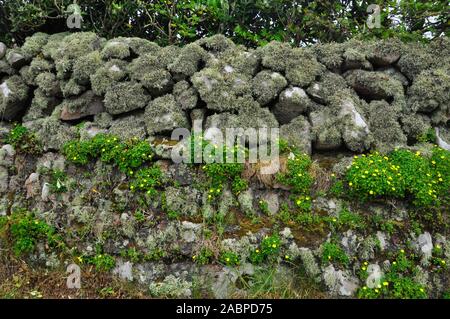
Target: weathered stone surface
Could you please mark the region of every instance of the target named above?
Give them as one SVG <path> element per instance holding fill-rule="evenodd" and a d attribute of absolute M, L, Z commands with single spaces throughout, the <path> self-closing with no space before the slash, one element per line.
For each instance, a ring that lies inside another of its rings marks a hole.
<path fill-rule="evenodd" d="M 0 59 L 4 59 L 3 58 L 6 54 L 7 48 L 5 44 L 1 42 L 0 43 Z"/>
<path fill-rule="evenodd" d="M 304 114 L 308 111 L 312 110 L 313 108 L 317 108 L 307 95 L 305 91 L 301 88 L 297 87 L 291 87 L 281 92 L 278 103 L 275 106 L 272 111 L 280 124 L 286 124 L 290 122 L 299 115 Z"/>
<path fill-rule="evenodd" d="M 355 276 L 351 275 L 349 271 L 337 270 L 331 264 L 324 269 L 323 277 L 324 281 L 331 294 L 343 296 L 353 296 L 359 286 L 359 281 Z"/>
<path fill-rule="evenodd" d="M 287 141 L 289 145 L 298 148 L 302 152 L 307 154 L 311 154 L 312 148 L 312 140 L 311 127 L 306 117 L 300 115 L 294 119 L 288 124 L 282 125 L 280 128 L 280 136 L 283 140 Z"/>
<path fill-rule="evenodd" d="M 19 114 L 26 108 L 26 103 L 28 98 L 29 88 L 22 80 L 19 76 L 13 76 L 8 78 L 0 84 L 0 115 L 1 119 L 10 120 L 15 120 Z"/>
<path fill-rule="evenodd" d="M 175 99 L 173 95 L 165 95 L 154 100 L 149 103 L 145 110 L 145 120 L 148 134 L 152 135 L 155 133 L 170 132 L 176 128 L 188 128 L 190 127 L 187 116 Z"/>
<path fill-rule="evenodd" d="M 75 98 L 67 99 L 62 103 L 62 108 L 60 116 L 60 120 L 74 120 L 79 119 L 84 117 L 98 114 L 104 111 L 104 104 L 101 97 L 95 96 L 93 91 L 88 91 L 80 96 Z"/>

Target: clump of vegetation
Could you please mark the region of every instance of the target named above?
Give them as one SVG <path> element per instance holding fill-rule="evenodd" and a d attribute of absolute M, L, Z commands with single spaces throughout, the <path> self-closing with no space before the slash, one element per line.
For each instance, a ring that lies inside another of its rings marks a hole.
<path fill-rule="evenodd" d="M 408 257 L 404 250 L 401 250 L 394 259 L 389 270 L 380 281 L 380 283 L 376 286 L 371 288 L 364 286 L 358 290 L 357 294 L 359 298 L 374 299 L 380 298 L 407 299 L 423 299 L 428 297 L 424 286 L 420 284 L 413 279 L 416 269 L 416 267 L 413 259 L 414 255 Z"/>
<path fill-rule="evenodd" d="M 279 254 L 281 246 L 281 239 L 277 234 L 273 234 L 273 235 L 265 237 L 261 242 L 260 247 L 259 247 L 252 251 L 249 257 L 250 261 L 254 264 L 258 264 L 264 261 L 264 260 L 276 258 Z"/>
<path fill-rule="evenodd" d="M 311 209 L 311 187 L 313 183 L 313 179 L 309 171 L 312 162 L 309 156 L 305 154 L 301 154 L 297 151 L 293 150 L 294 157 L 288 159 L 286 172 L 277 174 L 277 181 L 287 186 L 291 187 L 291 198 L 300 212 L 309 212 Z"/>
<path fill-rule="evenodd" d="M 116 263 L 114 257 L 108 254 L 97 254 L 93 257 L 88 260 L 88 263 L 93 264 L 98 271 L 104 271 L 106 272 L 111 270 L 114 268 Z"/>
<path fill-rule="evenodd" d="M 430 158 L 423 157 L 419 151 L 415 152 L 407 150 L 395 150 L 388 156 L 384 156 L 376 152 L 368 155 L 356 156 L 345 177 L 351 194 L 355 195 L 364 200 L 371 198 L 384 197 L 404 198 L 409 195 L 413 197 L 413 203 L 418 206 L 424 206 L 439 205 L 448 200 L 448 190 L 450 187 L 450 153 L 438 147 L 435 147 Z"/>
<path fill-rule="evenodd" d="M 346 266 L 348 265 L 350 261 L 349 258 L 340 246 L 334 243 L 330 242 L 327 242 L 322 245 L 322 262 L 325 264 L 333 262 L 335 262 L 341 265 Z"/>
<path fill-rule="evenodd" d="M 11 243 L 13 252 L 18 256 L 25 255 L 31 253 L 35 250 L 37 243 L 42 242 L 52 248 L 61 248 L 65 246 L 60 236 L 53 227 L 35 217 L 32 213 L 21 210 L 13 212 L 10 216 L 4 216 L 0 217 L 0 235 L 8 239 Z"/>
<path fill-rule="evenodd" d="M 56 170 L 52 170 L 50 173 L 50 184 L 49 182 L 51 192 L 56 193 L 63 193 L 67 191 L 67 186 L 66 184 L 67 180 L 67 176 L 65 172 L 57 169 Z"/>
<path fill-rule="evenodd" d="M 163 175 L 159 167 L 155 165 L 149 167 L 141 168 L 142 166 L 151 162 L 155 153 L 148 142 L 139 140 L 135 138 L 123 142 L 116 136 L 104 134 L 98 134 L 90 140 L 74 140 L 70 141 L 63 146 L 63 152 L 68 160 L 78 165 L 86 165 L 90 161 L 99 158 L 106 163 L 112 163 L 116 165 L 120 171 L 133 178 L 130 184 L 130 189 L 134 191 L 138 190 L 146 193 L 152 196 L 156 195 L 156 188 L 161 186 Z"/>
<path fill-rule="evenodd" d="M 214 256 L 214 253 L 210 248 L 204 247 L 199 251 L 200 252 L 192 257 L 192 258 L 197 264 L 201 265 L 205 265 L 209 263 L 210 263 Z"/>
<path fill-rule="evenodd" d="M 11 130 L 9 134 L 6 138 L 5 142 L 13 146 L 17 152 L 25 154 L 29 154 L 38 155 L 42 152 L 42 148 L 41 144 L 34 134 L 30 132 L 27 128 L 17 123 Z"/>
<path fill-rule="evenodd" d="M 235 253 L 230 251 L 225 251 L 220 254 L 219 261 L 223 264 L 229 266 L 236 266 L 240 264 L 240 260 L 239 256 Z"/>

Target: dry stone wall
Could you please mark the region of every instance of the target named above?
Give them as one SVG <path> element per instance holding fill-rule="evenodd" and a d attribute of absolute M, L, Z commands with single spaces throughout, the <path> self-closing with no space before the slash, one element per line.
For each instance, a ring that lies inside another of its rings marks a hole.
<path fill-rule="evenodd" d="M 236 45 L 228 39 L 219 35 L 197 41 L 184 47 L 161 47 L 144 39 L 130 38 L 103 39 L 92 33 L 65 33 L 50 35 L 39 33 L 27 39 L 22 48 L 7 48 L 2 44 L 0 48 L 0 110 L 3 121 L 21 121 L 44 139 L 46 149 L 55 150 L 74 135 L 75 124 L 86 120 L 89 133 L 106 130 L 127 137 L 135 135 L 141 138 L 168 135 L 175 127 L 189 128 L 194 118 L 202 120 L 205 127 L 280 127 L 283 138 L 307 152 L 342 149 L 360 152 L 374 149 L 385 151 L 413 142 L 430 129 L 435 129 L 442 145 L 448 147 L 450 137 L 448 130 L 450 96 L 449 83 L 449 42 L 447 38 L 441 38 L 427 45 L 415 43 L 405 44 L 395 40 L 368 42 L 351 41 L 344 43 L 319 44 L 308 48 L 291 48 L 288 44 L 273 42 L 255 50 Z"/>

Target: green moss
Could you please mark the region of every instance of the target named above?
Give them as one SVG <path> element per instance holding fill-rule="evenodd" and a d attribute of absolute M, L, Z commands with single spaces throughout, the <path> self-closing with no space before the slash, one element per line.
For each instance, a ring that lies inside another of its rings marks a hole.
<path fill-rule="evenodd" d="M 0 225 L 4 225 L 0 229 L 1 236 L 8 236 L 12 246 L 14 253 L 18 256 L 32 253 L 35 249 L 38 243 L 44 243 L 51 248 L 59 248 L 64 247 L 64 243 L 62 242 L 61 238 L 56 232 L 54 228 L 39 219 L 36 219 L 34 215 L 28 212 L 20 210 L 13 212 L 9 217 L 1 217 L 6 221 L 1 223 Z"/>
<path fill-rule="evenodd" d="M 341 247 L 334 243 L 329 242 L 325 242 L 321 247 L 322 255 L 322 263 L 326 264 L 335 262 L 341 265 L 346 266 L 349 264 L 350 260 L 348 256 L 346 254 Z"/>

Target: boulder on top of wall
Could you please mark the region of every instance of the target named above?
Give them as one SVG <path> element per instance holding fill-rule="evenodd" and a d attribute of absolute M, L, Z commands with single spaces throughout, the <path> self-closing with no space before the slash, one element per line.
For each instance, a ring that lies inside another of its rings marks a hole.
<path fill-rule="evenodd" d="M 172 63 L 168 65 L 168 68 L 171 72 L 181 74 L 188 77 L 194 75 L 195 72 L 199 71 L 200 65 L 208 59 L 208 55 L 204 49 L 196 43 L 192 43 L 187 45 L 180 50 L 179 54 Z"/>
<path fill-rule="evenodd" d="M 327 72 L 321 76 L 319 81 L 314 82 L 308 87 L 306 91 L 315 102 L 322 104 L 329 104 L 331 96 L 336 92 L 346 89 L 348 86 L 344 78 L 341 76 L 332 72 Z"/>
<path fill-rule="evenodd" d="M 285 90 L 281 92 L 278 102 L 275 106 L 272 111 L 275 116 L 280 124 L 287 124 L 293 119 L 300 115 L 318 108 L 318 106 L 311 100 L 303 89 L 299 87 L 290 87 Z"/>
<path fill-rule="evenodd" d="M 397 80 L 388 76 L 387 74 L 378 71 L 373 72 L 361 70 L 352 70 L 345 73 L 344 76 L 348 84 L 360 95 L 369 99 L 383 99 L 388 100 L 391 98 L 399 98 L 403 97 L 404 93 L 403 85 Z"/>
<path fill-rule="evenodd" d="M 209 59 L 205 67 L 212 67 L 221 70 L 225 73 L 240 73 L 252 77 L 256 74 L 260 64 L 260 58 L 255 50 L 250 49 L 248 50 L 244 50 L 240 47 L 234 47 L 230 49 L 221 54 L 220 58 L 213 59 Z"/>
<path fill-rule="evenodd" d="M 144 87 L 139 83 L 134 82 L 130 81 L 113 84 L 106 92 L 104 100 L 105 106 L 107 112 L 114 115 L 123 113 L 143 108 L 145 107 L 150 99 L 150 96 L 146 93 Z"/>
<path fill-rule="evenodd" d="M 340 73 L 344 58 L 343 59 L 343 54 L 345 50 L 345 44 L 341 43 L 324 43 L 322 44 L 317 44 L 312 47 L 313 52 L 314 52 L 316 57 L 319 62 L 326 66 L 327 69 L 335 73 Z"/>
<path fill-rule="evenodd" d="M 302 153 L 311 154 L 312 144 L 311 146 L 312 141 L 311 126 L 306 117 L 299 115 L 288 124 L 282 125 L 280 128 L 280 138 L 286 141 L 289 145 L 299 149 Z"/>
<path fill-rule="evenodd" d="M 281 91 L 287 86 L 287 82 L 285 78 L 281 74 L 277 72 L 272 72 L 267 70 L 263 70 L 254 77 L 252 81 L 252 90 L 253 94 L 260 105 L 264 106 L 275 99 Z"/>
<path fill-rule="evenodd" d="M 37 32 L 31 36 L 26 38 L 24 43 L 21 48 L 21 52 L 28 58 L 31 58 L 37 56 L 42 51 L 43 47 L 47 44 L 49 37 L 49 35 L 45 33 L 39 32 Z"/>
<path fill-rule="evenodd" d="M 145 120 L 148 134 L 152 135 L 156 133 L 170 132 L 176 128 L 190 128 L 189 122 L 187 116 L 175 99 L 173 95 L 168 94 L 161 97 L 159 97 L 149 103 L 145 110 Z"/>
<path fill-rule="evenodd" d="M 396 39 L 390 39 L 388 40 L 383 40 L 377 41 L 372 44 L 368 44 L 368 50 L 367 56 L 369 60 L 373 64 L 378 67 L 384 67 L 392 65 L 396 63 L 400 58 L 403 52 L 405 52 L 405 46 L 400 40 Z"/>
<path fill-rule="evenodd" d="M 214 54 L 215 55 L 220 55 L 225 52 L 235 48 L 236 46 L 232 40 L 228 38 L 221 34 L 217 34 L 212 36 L 205 38 L 200 39 L 196 41 L 196 43 L 210 53 Z"/>
<path fill-rule="evenodd" d="M 325 72 L 325 66 L 318 62 L 312 51 L 310 49 L 300 48 L 293 48 L 293 56 L 288 62 L 285 75 L 290 84 L 297 86 L 303 87 L 307 87 L 321 75 Z"/>
<path fill-rule="evenodd" d="M 368 70 L 372 70 L 373 68 L 371 64 L 366 58 L 366 54 L 357 49 L 350 47 L 344 51 L 343 56 L 344 61 L 343 66 L 343 70 L 360 69 Z"/>
<path fill-rule="evenodd" d="M 0 115 L 1 119 L 8 120 L 15 120 L 20 113 L 26 108 L 26 103 L 28 98 L 29 88 L 23 81 L 20 76 L 11 76 L 1 83 L 0 84 Z"/>
<path fill-rule="evenodd" d="M 106 42 L 102 50 L 101 51 L 101 55 L 103 59 L 112 59 L 110 58 L 124 59 L 130 56 L 130 54 L 131 54 L 129 45 L 126 42 L 125 38 L 115 38 Z"/>
<path fill-rule="evenodd" d="M 409 89 L 407 93 L 408 103 L 409 106 L 413 112 L 420 112 L 429 113 L 434 111 L 439 108 L 445 112 L 443 113 L 448 113 L 450 102 L 450 71 L 445 68 L 439 68 L 437 69 L 425 70 L 417 76 Z M 448 119 L 442 118 L 442 124 L 444 124 Z"/>
<path fill-rule="evenodd" d="M 72 98 L 67 98 L 61 103 L 61 107 L 60 120 L 74 120 L 79 119 L 84 117 L 101 113 L 104 109 L 104 104 L 101 97 L 96 96 L 93 91 L 89 90 L 79 96 Z"/>
<path fill-rule="evenodd" d="M 236 110 L 240 108 L 240 106 L 237 102 L 237 98 L 241 96 L 251 94 L 250 78 L 248 75 L 231 72 L 222 71 L 212 67 L 208 68 L 205 68 L 195 74 L 190 78 L 194 86 L 198 91 L 201 99 L 207 104 L 206 107 L 211 110 L 222 112 Z"/>
<path fill-rule="evenodd" d="M 397 63 L 400 70 L 410 81 L 414 81 L 416 76 L 420 74 L 424 70 L 429 69 L 435 62 L 436 57 L 431 54 L 422 43 L 412 43 L 408 45 L 408 49 L 402 55 Z"/>

